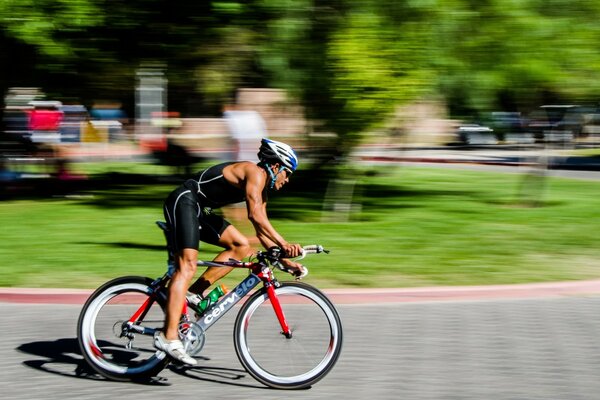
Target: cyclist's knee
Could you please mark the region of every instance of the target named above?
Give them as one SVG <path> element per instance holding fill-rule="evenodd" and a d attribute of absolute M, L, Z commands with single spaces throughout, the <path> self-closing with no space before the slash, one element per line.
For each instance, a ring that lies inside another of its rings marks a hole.
<path fill-rule="evenodd" d="M 252 248 L 247 237 L 240 232 L 231 224 L 223 233 L 220 239 L 219 244 L 228 252 L 230 257 L 233 257 L 238 259 L 242 259 L 250 255 L 252 251 Z"/>
<path fill-rule="evenodd" d="M 230 244 L 229 249 L 234 253 L 236 258 L 241 259 L 247 257 L 253 251 L 247 238 L 244 237 L 234 241 Z"/>
<path fill-rule="evenodd" d="M 192 255 L 188 255 L 184 253 L 179 258 L 179 273 L 183 275 L 186 279 L 191 280 L 196 272 L 197 270 L 197 257 Z"/>
<path fill-rule="evenodd" d="M 186 262 L 181 262 L 179 268 L 179 273 L 187 280 L 191 280 L 195 274 L 197 270 L 197 266 L 196 263 Z"/>

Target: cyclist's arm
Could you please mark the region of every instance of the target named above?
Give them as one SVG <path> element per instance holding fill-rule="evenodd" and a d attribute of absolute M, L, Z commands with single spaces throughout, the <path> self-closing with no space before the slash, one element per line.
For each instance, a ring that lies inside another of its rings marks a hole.
<path fill-rule="evenodd" d="M 248 217 L 254 227 L 258 239 L 265 248 L 276 246 L 281 247 L 291 257 L 297 257 L 300 253 L 300 246 L 289 244 L 275 229 L 270 222 L 267 216 L 266 205 L 267 204 L 264 192 L 265 182 L 265 177 L 261 174 L 255 174 L 249 173 L 246 178 L 246 198 Z"/>

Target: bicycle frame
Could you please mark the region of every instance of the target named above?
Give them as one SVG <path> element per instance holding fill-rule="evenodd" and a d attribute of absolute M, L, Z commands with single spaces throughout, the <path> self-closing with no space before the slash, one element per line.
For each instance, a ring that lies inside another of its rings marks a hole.
<path fill-rule="evenodd" d="M 261 263 L 228 262 L 224 263 L 204 262 L 198 262 L 198 266 L 223 266 L 249 268 L 251 272 L 248 277 L 243 280 L 231 291 L 224 296 L 197 321 L 195 323 L 205 331 L 208 329 L 251 291 L 262 281 L 282 329 L 282 333 L 287 337 L 291 337 L 291 332 L 287 323 L 281 306 L 274 289 L 277 283 L 273 275 L 273 271 L 267 266 Z"/>
<path fill-rule="evenodd" d="M 244 279 L 232 290 L 225 295 L 205 312 L 198 321 L 190 322 L 190 324 L 196 324 L 204 331 L 208 330 L 214 324 L 250 292 L 262 281 L 281 327 L 281 333 L 288 338 L 292 337 L 291 331 L 286 321 L 283 310 L 274 289 L 278 283 L 274 277 L 273 272 L 267 265 L 260 262 L 237 262 L 233 261 L 220 263 L 203 261 L 198 261 L 198 266 L 246 268 L 250 269 L 250 274 Z M 154 334 L 154 330 L 149 329 L 134 325 L 138 321 L 142 320 L 149 309 L 153 301 L 149 297 L 132 316 L 127 323 L 128 327 L 142 334 Z M 164 277 L 156 281 L 158 287 L 162 286 L 169 275 L 165 275 Z M 187 302 L 183 308 L 182 313 L 187 314 Z"/>

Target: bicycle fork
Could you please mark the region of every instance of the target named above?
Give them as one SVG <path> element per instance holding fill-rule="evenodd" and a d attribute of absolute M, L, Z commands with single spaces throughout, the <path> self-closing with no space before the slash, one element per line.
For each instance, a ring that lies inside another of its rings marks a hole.
<path fill-rule="evenodd" d="M 286 338 L 291 339 L 292 337 L 292 333 L 287 323 L 280 301 L 275 292 L 275 288 L 273 284 L 269 283 L 266 286 L 267 294 L 279 322 L 282 330 L 281 332 Z"/>

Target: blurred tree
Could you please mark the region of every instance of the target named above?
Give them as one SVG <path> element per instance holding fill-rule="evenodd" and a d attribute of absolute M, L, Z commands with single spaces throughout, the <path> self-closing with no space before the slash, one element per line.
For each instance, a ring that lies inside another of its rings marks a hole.
<path fill-rule="evenodd" d="M 334 132 L 337 139 L 330 148 L 336 160 L 344 168 L 320 168 L 319 174 L 311 174 L 311 189 L 321 191 L 322 187 L 316 177 L 327 184 L 324 208 L 335 212 L 326 215 L 341 220 L 347 219 L 353 208 L 352 201 L 356 185 L 356 174 L 346 162 L 346 156 L 366 131 L 383 125 L 398 105 L 417 100 L 430 90 L 435 77 L 428 52 L 431 47 L 432 35 L 426 24 L 429 7 L 416 2 L 392 0 L 340 0 L 336 1 L 300 0 L 283 3 L 273 0 L 262 0 L 267 14 L 267 38 L 260 47 L 262 67 L 272 75 L 275 86 L 286 88 L 300 99 L 309 119 L 317 123 L 317 131 Z"/>
<path fill-rule="evenodd" d="M 4 31 L 13 37 L 38 48 L 40 53 L 59 59 L 73 57 L 75 51 L 65 38 L 65 34 L 85 32 L 88 28 L 102 24 L 104 20 L 104 14 L 99 6 L 98 1 L 92 0 L 3 0 L 0 4 L 0 23 Z"/>
<path fill-rule="evenodd" d="M 433 93 L 443 95 L 455 115 L 475 115 L 497 108 L 529 109 L 547 101 L 593 101 L 600 89 L 600 24 L 600 3 L 594 0 L 221 0 L 191 2 L 185 0 L 5 0 L 0 3 L 0 43 L 3 62 L 0 89 L 13 85 L 41 86 L 56 97 L 79 99 L 90 102 L 97 98 L 117 99 L 132 107 L 136 70 L 145 60 L 166 62 L 170 85 L 169 102 L 185 115 L 219 114 L 222 104 L 231 101 L 238 87 L 266 86 L 287 88 L 301 100 L 309 117 L 320 124 L 320 129 L 338 133 L 340 149 L 347 151 L 364 132 L 381 123 L 399 105 Z"/>
<path fill-rule="evenodd" d="M 382 123 L 397 105 L 417 99 L 430 89 L 434 75 L 427 55 L 432 37 L 425 24 L 428 9 L 405 1 L 388 0 L 340 1 L 297 0 L 282 6 L 282 2 L 263 0 L 264 7 L 271 12 L 267 34 L 269 39 L 261 47 L 261 61 L 264 68 L 272 74 L 276 87 L 285 87 L 300 98 L 310 118 L 321 123 L 320 129 L 336 133 L 339 139 L 336 148 L 345 152 L 359 139 L 361 133 Z"/>
<path fill-rule="evenodd" d="M 9 86 L 40 86 L 44 79 L 40 71 L 61 71 L 64 65 L 78 58 L 75 51 L 66 36 L 84 34 L 91 27 L 101 24 L 103 20 L 103 14 L 94 0 L 3 0 L 0 4 L 0 55 L 1 59 L 0 90 L 3 94 Z"/>
<path fill-rule="evenodd" d="M 42 86 L 46 92 L 59 98 L 78 99 L 90 103 L 97 99 L 114 99 L 122 101 L 132 110 L 136 69 L 146 62 L 161 62 L 166 65 L 170 86 L 169 103 L 185 115 L 208 112 L 220 113 L 222 104 L 231 101 L 236 88 L 248 81 L 261 82 L 262 77 L 256 73 L 252 27 L 259 20 L 252 20 L 252 9 L 242 5 L 251 2 L 217 1 L 190 2 L 183 0 L 6 0 L 0 4 L 0 37 L 7 37 L 0 44 L 6 48 L 4 55 L 17 48 L 29 47 L 36 56 L 33 67 L 23 83 L 27 86 Z M 12 58 L 11 64 L 29 63 L 32 59 Z M 16 82 L 10 77 L 4 81 L 4 88 Z"/>
<path fill-rule="evenodd" d="M 436 36 L 433 51 L 437 75 L 438 89 L 449 101 L 453 114 L 460 116 L 471 116 L 495 109 L 515 108 L 527 111 L 547 101 L 594 101 L 600 87 L 598 68 L 600 53 L 596 50 L 600 44 L 599 27 L 596 22 L 600 14 L 600 3 L 588 0 L 565 1 L 561 0 L 546 1 L 534 0 L 490 0 L 482 1 L 460 0 L 439 1 L 432 10 L 433 28 Z"/>

